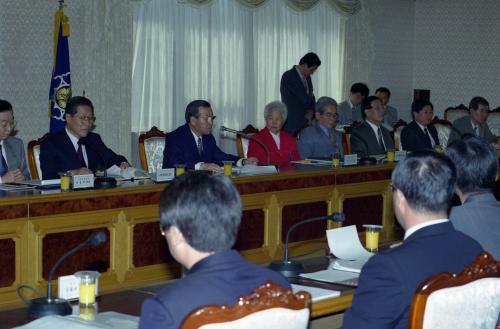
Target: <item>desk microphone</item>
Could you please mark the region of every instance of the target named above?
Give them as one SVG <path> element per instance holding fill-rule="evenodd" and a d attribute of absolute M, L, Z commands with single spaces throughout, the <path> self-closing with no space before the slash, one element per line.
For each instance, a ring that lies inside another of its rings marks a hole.
<path fill-rule="evenodd" d="M 61 256 L 53 266 L 48 276 L 47 297 L 38 298 L 31 300 L 28 306 L 28 313 L 34 317 L 41 317 L 49 315 L 67 315 L 72 313 L 71 306 L 66 299 L 52 298 L 52 277 L 59 265 L 68 257 L 72 255 L 81 249 L 89 245 L 99 245 L 107 241 L 107 235 L 102 231 L 97 232 L 93 232 L 89 238 Z"/>
<path fill-rule="evenodd" d="M 107 166 L 108 168 L 107 162 L 100 152 L 99 152 L 93 147 L 83 138 L 81 140 L 83 145 L 84 145 L 97 154 L 101 161 L 102 161 L 104 165 L 103 176 L 101 177 L 97 177 L 96 175 L 94 182 L 94 187 L 97 188 L 111 188 L 116 187 L 117 183 L 116 179 L 112 177 L 108 177 L 107 174 Z"/>
<path fill-rule="evenodd" d="M 330 215 L 326 216 L 315 217 L 302 220 L 292 225 L 288 230 L 286 236 L 285 245 L 284 256 L 283 260 L 278 261 L 274 261 L 270 263 L 269 268 L 275 271 L 281 272 L 284 276 L 289 277 L 296 276 L 301 273 L 302 273 L 304 269 L 302 264 L 297 261 L 289 260 L 289 237 L 292 231 L 299 226 L 308 223 L 315 221 L 324 221 L 331 220 L 335 222 L 342 222 L 346 219 L 344 213 L 337 212 Z"/>
<path fill-rule="evenodd" d="M 255 141 L 257 143 L 265 150 L 267 163 L 266 161 L 265 165 L 269 165 L 270 163 L 270 153 L 268 147 L 261 141 L 257 139 L 251 135 L 243 132 L 244 131 L 239 131 L 234 129 L 228 128 L 224 126 L 221 126 L 220 129 L 221 132 L 224 131 L 236 134 L 246 139 Z"/>

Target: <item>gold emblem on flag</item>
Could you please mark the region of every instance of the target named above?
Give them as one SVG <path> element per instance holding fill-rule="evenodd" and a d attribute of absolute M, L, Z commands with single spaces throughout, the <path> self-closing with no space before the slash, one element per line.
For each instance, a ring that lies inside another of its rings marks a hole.
<path fill-rule="evenodd" d="M 62 87 L 56 90 L 56 101 L 59 108 L 64 109 L 66 108 L 66 105 L 68 101 L 71 96 L 71 88 L 69 87 Z"/>

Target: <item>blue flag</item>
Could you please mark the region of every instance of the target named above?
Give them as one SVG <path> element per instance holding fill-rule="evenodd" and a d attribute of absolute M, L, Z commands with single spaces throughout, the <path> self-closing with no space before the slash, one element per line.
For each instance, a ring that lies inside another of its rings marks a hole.
<path fill-rule="evenodd" d="M 50 133 L 54 133 L 64 128 L 65 124 L 65 120 L 64 115 L 67 102 L 71 96 L 71 83 L 68 38 L 70 33 L 68 17 L 64 15 L 62 5 L 55 14 L 54 37 L 54 59 L 51 83 L 49 94 Z"/>

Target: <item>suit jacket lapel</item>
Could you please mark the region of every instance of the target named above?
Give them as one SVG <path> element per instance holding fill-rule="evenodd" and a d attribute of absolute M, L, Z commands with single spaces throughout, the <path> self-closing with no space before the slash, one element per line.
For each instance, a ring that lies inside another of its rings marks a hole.
<path fill-rule="evenodd" d="M 8 138 L 4 140 L 3 144 L 4 150 L 5 148 L 6 159 L 5 159 L 9 168 L 16 168 L 20 165 L 20 161 L 17 156 L 17 155 L 13 149 L 11 143 L 9 142 L 9 138 Z"/>

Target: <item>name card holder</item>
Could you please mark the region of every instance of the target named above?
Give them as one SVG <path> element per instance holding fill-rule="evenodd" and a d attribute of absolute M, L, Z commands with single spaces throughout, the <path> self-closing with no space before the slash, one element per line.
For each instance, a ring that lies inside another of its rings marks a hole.
<path fill-rule="evenodd" d="M 85 175 L 77 175 L 73 176 L 73 189 L 93 188 L 94 186 L 94 175 L 92 174 L 89 174 Z"/>
<path fill-rule="evenodd" d="M 155 175 L 152 176 L 154 176 L 153 179 L 155 182 L 161 182 L 173 180 L 175 177 L 175 168 L 167 168 L 163 169 L 159 169 L 157 170 Z"/>
<path fill-rule="evenodd" d="M 395 154 L 395 161 L 397 162 L 405 159 L 406 155 L 407 155 L 407 151 L 396 151 Z"/>
<path fill-rule="evenodd" d="M 357 165 L 358 161 L 358 157 L 357 154 L 348 154 L 344 155 L 344 166 L 353 166 Z"/>

